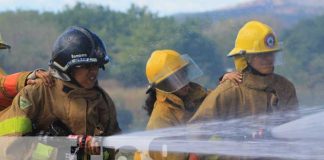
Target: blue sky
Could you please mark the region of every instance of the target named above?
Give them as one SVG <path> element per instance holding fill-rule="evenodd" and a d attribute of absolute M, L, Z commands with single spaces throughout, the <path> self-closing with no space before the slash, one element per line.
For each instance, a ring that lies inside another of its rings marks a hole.
<path fill-rule="evenodd" d="M 94 4 L 109 5 L 111 9 L 120 11 L 124 11 L 128 9 L 131 3 L 133 3 L 139 6 L 148 6 L 149 10 L 157 13 L 160 15 L 169 15 L 177 13 L 190 12 L 197 12 L 213 10 L 223 8 L 234 6 L 243 2 L 250 1 L 252 0 L 0 0 L 1 4 L 0 7 L 0 11 L 23 9 L 23 10 L 30 9 L 42 11 L 57 11 L 61 10 L 66 5 L 73 6 L 77 1 L 82 2 Z"/>

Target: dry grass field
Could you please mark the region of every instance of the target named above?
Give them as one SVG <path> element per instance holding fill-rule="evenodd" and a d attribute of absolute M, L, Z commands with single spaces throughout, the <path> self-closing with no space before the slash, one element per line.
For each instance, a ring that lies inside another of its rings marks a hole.
<path fill-rule="evenodd" d="M 145 99 L 146 95 L 145 92 L 146 88 L 128 88 L 121 85 L 116 81 L 110 80 L 105 80 L 99 82 L 102 87 L 107 91 L 113 100 L 115 104 L 117 109 L 118 119 L 121 127 L 125 132 L 132 131 L 140 130 L 144 130 L 147 122 L 148 118 L 144 109 L 143 110 L 143 106 Z"/>

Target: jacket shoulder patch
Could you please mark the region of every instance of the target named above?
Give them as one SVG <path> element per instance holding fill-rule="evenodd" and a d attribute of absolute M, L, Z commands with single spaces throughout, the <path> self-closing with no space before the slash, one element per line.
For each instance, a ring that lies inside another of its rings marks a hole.
<path fill-rule="evenodd" d="M 19 106 L 21 109 L 25 109 L 29 107 L 30 105 L 31 107 L 31 102 L 29 102 L 29 100 L 21 96 L 19 98 Z"/>

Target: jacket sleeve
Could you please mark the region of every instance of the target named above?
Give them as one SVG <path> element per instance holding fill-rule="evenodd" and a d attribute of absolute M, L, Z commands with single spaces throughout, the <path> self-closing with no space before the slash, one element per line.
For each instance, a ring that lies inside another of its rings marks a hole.
<path fill-rule="evenodd" d="M 233 87 L 233 85 L 231 81 L 225 81 L 225 82 L 221 84 L 207 96 L 199 107 L 195 114 L 193 116 L 189 121 L 189 123 L 194 123 L 211 120 L 216 119 L 220 119 L 228 116 L 224 113 L 229 114 L 229 112 L 235 112 L 235 107 L 240 100 L 236 90 L 240 88 L 236 87 Z"/>
<path fill-rule="evenodd" d="M 17 73 L 9 75 L 1 76 L 0 77 L 0 110 L 1 108 L 3 109 L 7 107 L 11 104 L 13 99 L 21 89 L 25 86 L 26 80 L 28 76 L 31 72 L 19 72 Z"/>
<path fill-rule="evenodd" d="M 301 116 L 298 109 L 299 107 L 298 99 L 297 97 L 295 88 L 293 84 L 291 83 L 287 85 L 287 91 L 284 93 L 286 93 L 285 98 L 288 98 L 284 101 L 286 101 L 286 104 L 283 104 L 286 106 L 283 106 L 283 111 L 287 111 L 291 113 L 287 114 L 284 114 L 286 112 L 283 112 L 283 118 L 284 116 L 286 120 L 281 123 L 287 122 L 300 118 Z"/>
<path fill-rule="evenodd" d="M 17 157 L 23 157 L 27 156 L 29 152 L 31 147 L 32 147 L 30 142 L 32 142 L 30 138 L 26 138 L 18 137 L 16 136 L 21 136 L 26 134 L 32 132 L 33 128 L 32 127 L 32 119 L 36 116 L 39 111 L 36 107 L 39 101 L 42 98 L 37 94 L 39 90 L 40 85 L 35 85 L 33 86 L 28 86 L 22 89 L 22 90 L 15 98 L 11 106 L 8 107 L 4 110 L 0 112 L 0 136 L 1 140 L 0 153 L 0 159 L 10 159 L 14 157 L 13 159 L 22 159 Z M 4 136 L 10 136 L 10 138 L 7 137 L 5 141 L 2 141 Z"/>
<path fill-rule="evenodd" d="M 12 105 L 8 107 L 4 110 L 0 112 L 0 136 L 11 135 L 23 135 L 32 131 L 32 121 L 42 109 L 38 106 L 41 104 L 42 99 L 40 95 L 41 95 L 41 91 L 43 86 L 42 84 L 36 84 L 34 85 L 29 85 L 22 89 L 20 93 L 14 98 Z"/>
<path fill-rule="evenodd" d="M 178 121 L 173 115 L 172 110 L 167 106 L 168 104 L 161 102 L 156 102 L 155 106 L 151 115 L 146 129 L 149 130 L 159 129 L 164 128 L 173 127 L 177 125 L 177 121 Z M 167 155 L 162 156 L 161 152 L 156 152 L 150 151 L 149 154 L 150 157 L 155 160 L 155 159 L 160 160 L 160 159 L 171 160 L 185 160 L 188 155 L 185 153 L 177 153 L 167 152 Z M 155 139 L 158 141 L 159 141 L 159 139 Z"/>
<path fill-rule="evenodd" d="M 99 88 L 100 91 L 104 97 L 105 100 L 105 104 L 101 106 L 108 108 L 101 108 L 103 112 L 103 113 L 107 113 L 108 115 L 103 116 L 101 121 L 106 121 L 103 119 L 108 118 L 108 122 L 105 127 L 105 130 L 103 134 L 104 136 L 108 136 L 116 134 L 121 133 L 121 130 L 118 123 L 117 118 L 117 114 L 115 105 L 113 101 L 110 97 L 107 92 L 106 92 L 101 88 Z"/>
<path fill-rule="evenodd" d="M 165 102 L 155 102 L 155 105 L 146 127 L 147 130 L 150 130 L 164 128 L 172 127 L 178 124 L 176 122 L 178 121 L 171 110 Z"/>
<path fill-rule="evenodd" d="M 295 88 L 292 84 L 290 91 L 290 96 L 288 98 L 287 105 L 288 109 L 293 110 L 297 110 L 299 106 L 298 98 L 297 97 Z"/>

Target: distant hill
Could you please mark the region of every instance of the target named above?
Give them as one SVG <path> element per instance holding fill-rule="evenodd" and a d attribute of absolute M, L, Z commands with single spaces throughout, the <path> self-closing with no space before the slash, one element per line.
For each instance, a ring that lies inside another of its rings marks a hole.
<path fill-rule="evenodd" d="M 212 11 L 198 13 L 182 14 L 178 14 L 173 16 L 180 21 L 182 21 L 189 18 L 190 19 L 194 18 L 210 20 L 213 22 L 221 21 L 229 19 L 256 19 L 263 20 L 267 22 L 270 18 L 272 22 L 274 20 L 281 23 L 284 28 L 288 27 L 303 19 L 321 15 L 324 13 L 324 0 L 255 0 L 249 2 L 243 3 L 233 7 L 229 8 Z"/>

